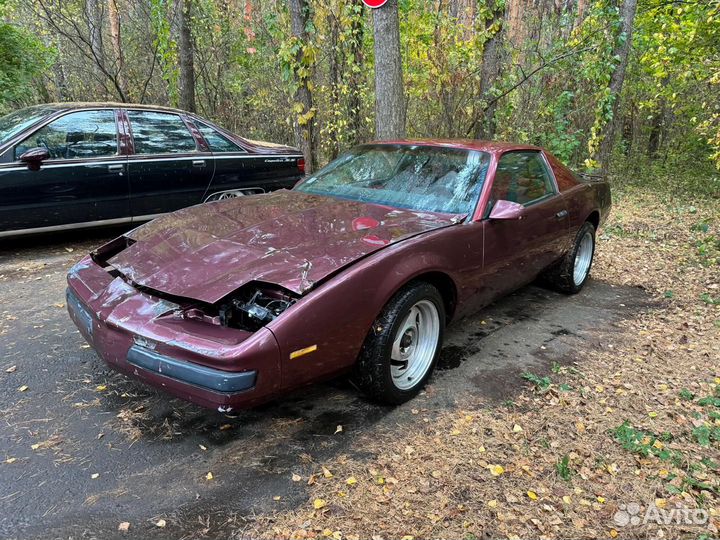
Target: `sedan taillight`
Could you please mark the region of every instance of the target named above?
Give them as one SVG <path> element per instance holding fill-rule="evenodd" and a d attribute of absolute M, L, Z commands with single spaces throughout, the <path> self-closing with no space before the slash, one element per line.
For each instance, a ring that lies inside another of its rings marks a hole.
<path fill-rule="evenodd" d="M 297 166 L 300 173 L 303 174 L 305 173 L 305 162 L 304 158 L 300 158 L 297 162 Z"/>

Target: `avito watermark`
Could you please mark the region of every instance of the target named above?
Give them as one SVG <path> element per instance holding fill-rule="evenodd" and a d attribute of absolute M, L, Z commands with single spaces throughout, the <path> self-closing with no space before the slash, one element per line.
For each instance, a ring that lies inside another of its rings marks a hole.
<path fill-rule="evenodd" d="M 708 511 L 703 509 L 692 509 L 683 507 L 663 508 L 658 506 L 654 503 L 647 506 L 643 513 L 643 508 L 639 503 L 634 502 L 619 505 L 619 510 L 613 515 L 613 520 L 616 525 L 622 527 L 630 525 L 634 526 L 642 524 L 673 525 L 704 525 L 708 523 L 709 517 Z"/>

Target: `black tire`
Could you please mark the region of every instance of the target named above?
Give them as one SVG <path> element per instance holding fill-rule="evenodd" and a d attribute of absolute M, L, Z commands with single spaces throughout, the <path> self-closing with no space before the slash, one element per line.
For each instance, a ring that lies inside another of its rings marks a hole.
<path fill-rule="evenodd" d="M 543 274 L 542 280 L 553 288 L 561 292 L 568 294 L 576 294 L 583 288 L 589 277 L 595 250 L 595 228 L 591 222 L 585 222 L 579 230 L 574 240 L 572 247 L 564 257 Z M 575 282 L 574 275 L 575 261 L 578 255 L 581 241 L 588 232 L 592 240 L 592 249 L 590 257 L 590 264 L 584 277 L 580 283 Z"/>
<path fill-rule="evenodd" d="M 435 287 L 425 282 L 420 281 L 410 283 L 397 292 L 384 308 L 373 324 L 364 342 L 350 379 L 358 388 L 375 401 L 395 405 L 401 404 L 416 396 L 424 386 L 431 375 L 441 350 L 446 318 L 443 298 Z M 439 318 L 439 334 L 436 349 L 426 373 L 413 384 L 412 388 L 404 389 L 398 388 L 393 380 L 391 368 L 391 356 L 394 338 L 401 325 L 405 320 L 412 307 L 424 300 L 428 300 L 436 307 Z"/>

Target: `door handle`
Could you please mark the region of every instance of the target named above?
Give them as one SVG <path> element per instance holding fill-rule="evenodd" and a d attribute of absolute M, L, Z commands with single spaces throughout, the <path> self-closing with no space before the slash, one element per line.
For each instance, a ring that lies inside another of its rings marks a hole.
<path fill-rule="evenodd" d="M 121 177 L 123 174 L 124 168 L 124 164 L 109 164 L 108 167 L 108 171 L 113 172 L 118 172 Z"/>
<path fill-rule="evenodd" d="M 568 211 L 567 210 L 563 210 L 555 214 L 555 217 L 558 221 L 559 220 L 565 219 L 568 215 Z"/>
<path fill-rule="evenodd" d="M 199 168 L 207 166 L 205 160 L 193 160 L 192 163 L 193 167 L 197 167 Z"/>

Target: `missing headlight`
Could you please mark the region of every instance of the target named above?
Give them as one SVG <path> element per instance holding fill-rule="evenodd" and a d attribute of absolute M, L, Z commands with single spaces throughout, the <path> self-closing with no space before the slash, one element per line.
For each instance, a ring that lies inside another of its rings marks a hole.
<path fill-rule="evenodd" d="M 250 331 L 255 331 L 261 328 L 279 316 L 294 303 L 295 299 L 277 290 L 257 288 L 239 292 L 241 293 L 220 306 L 219 311 L 220 323 L 224 326 L 238 328 Z"/>

